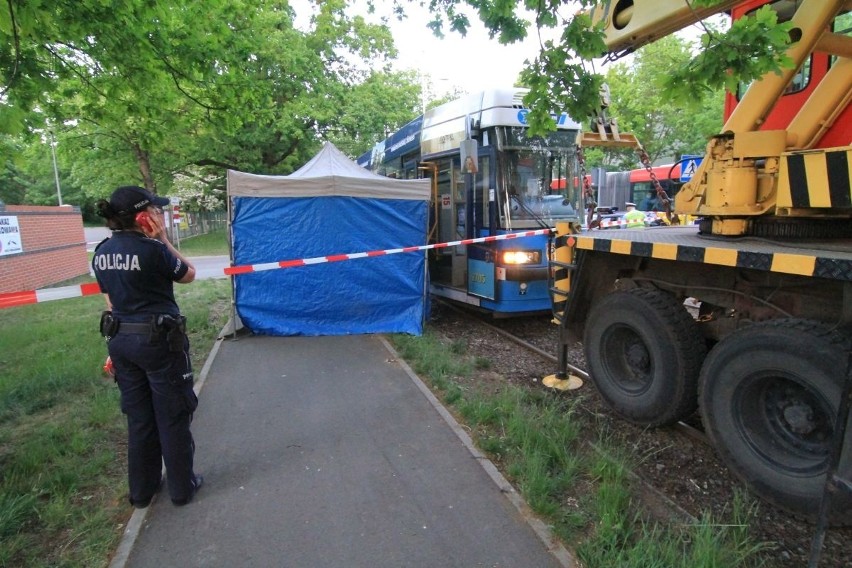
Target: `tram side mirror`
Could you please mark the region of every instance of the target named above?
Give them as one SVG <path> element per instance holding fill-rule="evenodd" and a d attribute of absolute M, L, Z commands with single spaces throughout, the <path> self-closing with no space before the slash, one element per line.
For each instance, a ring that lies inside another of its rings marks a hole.
<path fill-rule="evenodd" d="M 460 145 L 460 158 L 462 166 L 462 173 L 467 174 L 477 174 L 479 169 L 478 158 L 478 144 L 476 140 L 463 140 Z"/>

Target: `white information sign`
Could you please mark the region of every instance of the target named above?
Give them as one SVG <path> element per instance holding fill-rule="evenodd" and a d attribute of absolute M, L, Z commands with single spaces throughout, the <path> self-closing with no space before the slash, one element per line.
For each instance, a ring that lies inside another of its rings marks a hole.
<path fill-rule="evenodd" d="M 22 239 L 17 216 L 0 216 L 0 256 L 23 252 Z"/>

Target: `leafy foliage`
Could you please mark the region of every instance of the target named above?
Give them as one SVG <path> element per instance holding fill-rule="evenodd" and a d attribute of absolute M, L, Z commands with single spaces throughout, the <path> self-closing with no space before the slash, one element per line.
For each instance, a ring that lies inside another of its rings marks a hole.
<path fill-rule="evenodd" d="M 789 42 L 791 22 L 777 23 L 777 13 L 768 6 L 764 6 L 747 17 L 735 20 L 726 34 L 721 34 L 710 26 L 702 37 L 702 51 L 697 57 L 684 63 L 677 69 L 672 70 L 664 86 L 678 99 L 683 100 L 694 95 L 695 91 L 711 91 L 721 84 L 730 91 L 735 92 L 739 81 L 748 82 L 783 67 L 791 67 L 792 61 L 784 52 Z M 692 89 L 681 88 L 685 84 L 691 85 Z"/>
<path fill-rule="evenodd" d="M 296 28 L 294 8 L 273 0 L 229 0 L 150 2 L 143 0 L 57 0 L 53 2 L 9 0 L 0 11 L 0 128 L 4 159 L 0 200 L 50 203 L 51 168 L 45 168 L 43 139 L 47 130 L 54 132 L 62 186 L 78 193 L 81 204 L 105 195 L 117 184 L 136 183 L 161 193 L 173 192 L 176 184 L 206 180 L 201 196 L 215 195 L 226 168 L 269 174 L 288 173 L 312 156 L 323 140 L 330 140 L 354 157 L 417 114 L 420 88 L 412 75 L 390 73 L 387 64 L 396 53 L 388 27 L 348 14 L 348 0 L 310 3 L 310 25 Z M 582 119 L 597 106 L 602 79 L 588 63 L 606 52 L 602 31 L 577 7 L 591 7 L 596 1 L 530 0 L 416 0 L 430 7 L 435 17 L 429 25 L 439 35 L 446 29 L 463 34 L 477 16 L 498 41 L 509 44 L 536 32 L 542 49 L 523 74 L 532 135 L 555 128 L 551 115 L 566 112 Z M 764 9 L 722 34 L 708 28 L 703 58 L 680 63 L 658 90 L 688 100 L 736 79 L 748 81 L 782 64 L 788 29 L 776 23 L 772 12 Z M 405 0 L 395 0 L 395 12 L 402 13 Z M 694 0 L 695 5 L 714 4 L 716 0 Z M 201 207 L 210 200 L 189 200 Z M 30 152 L 35 161 L 21 159 Z"/>
<path fill-rule="evenodd" d="M 0 133 L 38 132 L 50 122 L 59 142 L 57 151 L 73 185 L 82 188 L 88 198 L 104 196 L 118 184 L 135 183 L 161 193 L 171 193 L 177 185 L 207 185 L 190 203 L 200 207 L 209 206 L 226 168 L 267 174 L 288 173 L 310 158 L 326 137 L 349 142 L 353 150 L 374 141 L 381 126 L 405 123 L 420 91 L 402 75 L 370 82 L 365 60 L 379 73 L 395 53 L 389 29 L 346 14 L 347 1 L 335 0 L 310 4 L 309 26 L 297 30 L 293 8 L 274 0 L 223 0 L 152 3 L 143 1 L 59 0 L 51 5 L 23 0 L 11 0 L 0 14 Z M 365 130 L 359 130 L 355 119 L 369 117 L 371 122 Z"/>
<path fill-rule="evenodd" d="M 361 83 L 350 88 L 339 109 L 336 121 L 329 125 L 324 133 L 326 138 L 333 143 L 344 153 L 354 157 L 358 156 L 420 114 L 420 89 L 417 78 L 412 72 L 396 73 L 373 72 Z"/>
<path fill-rule="evenodd" d="M 662 158 L 671 161 L 683 154 L 703 154 L 708 138 L 719 132 L 722 126 L 724 93 L 722 89 L 696 91 L 688 100 L 670 100 L 667 85 L 674 70 L 691 60 L 690 43 L 675 36 L 669 36 L 638 50 L 630 62 L 619 62 L 609 68 L 606 75 L 606 82 L 611 91 L 610 115 L 617 117 L 620 130 L 633 133 L 642 143 L 652 162 L 656 162 Z M 619 170 L 627 170 L 639 167 L 635 151 L 621 151 L 595 152 L 587 149 L 586 156 L 590 166 L 601 165 Z"/>

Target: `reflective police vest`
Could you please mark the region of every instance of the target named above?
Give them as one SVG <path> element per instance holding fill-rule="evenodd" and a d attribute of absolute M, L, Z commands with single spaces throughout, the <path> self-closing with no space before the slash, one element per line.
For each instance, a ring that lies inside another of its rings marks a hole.
<path fill-rule="evenodd" d="M 645 213 L 634 209 L 633 211 L 629 211 L 624 215 L 624 219 L 627 223 L 627 228 L 645 227 Z"/>

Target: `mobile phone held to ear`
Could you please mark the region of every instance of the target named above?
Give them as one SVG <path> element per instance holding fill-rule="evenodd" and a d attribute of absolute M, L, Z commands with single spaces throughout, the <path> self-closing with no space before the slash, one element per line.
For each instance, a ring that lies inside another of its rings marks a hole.
<path fill-rule="evenodd" d="M 150 217 L 148 213 L 144 211 L 137 213 L 135 219 L 136 223 L 143 229 L 147 231 L 154 231 L 153 227 L 151 224 Z"/>

